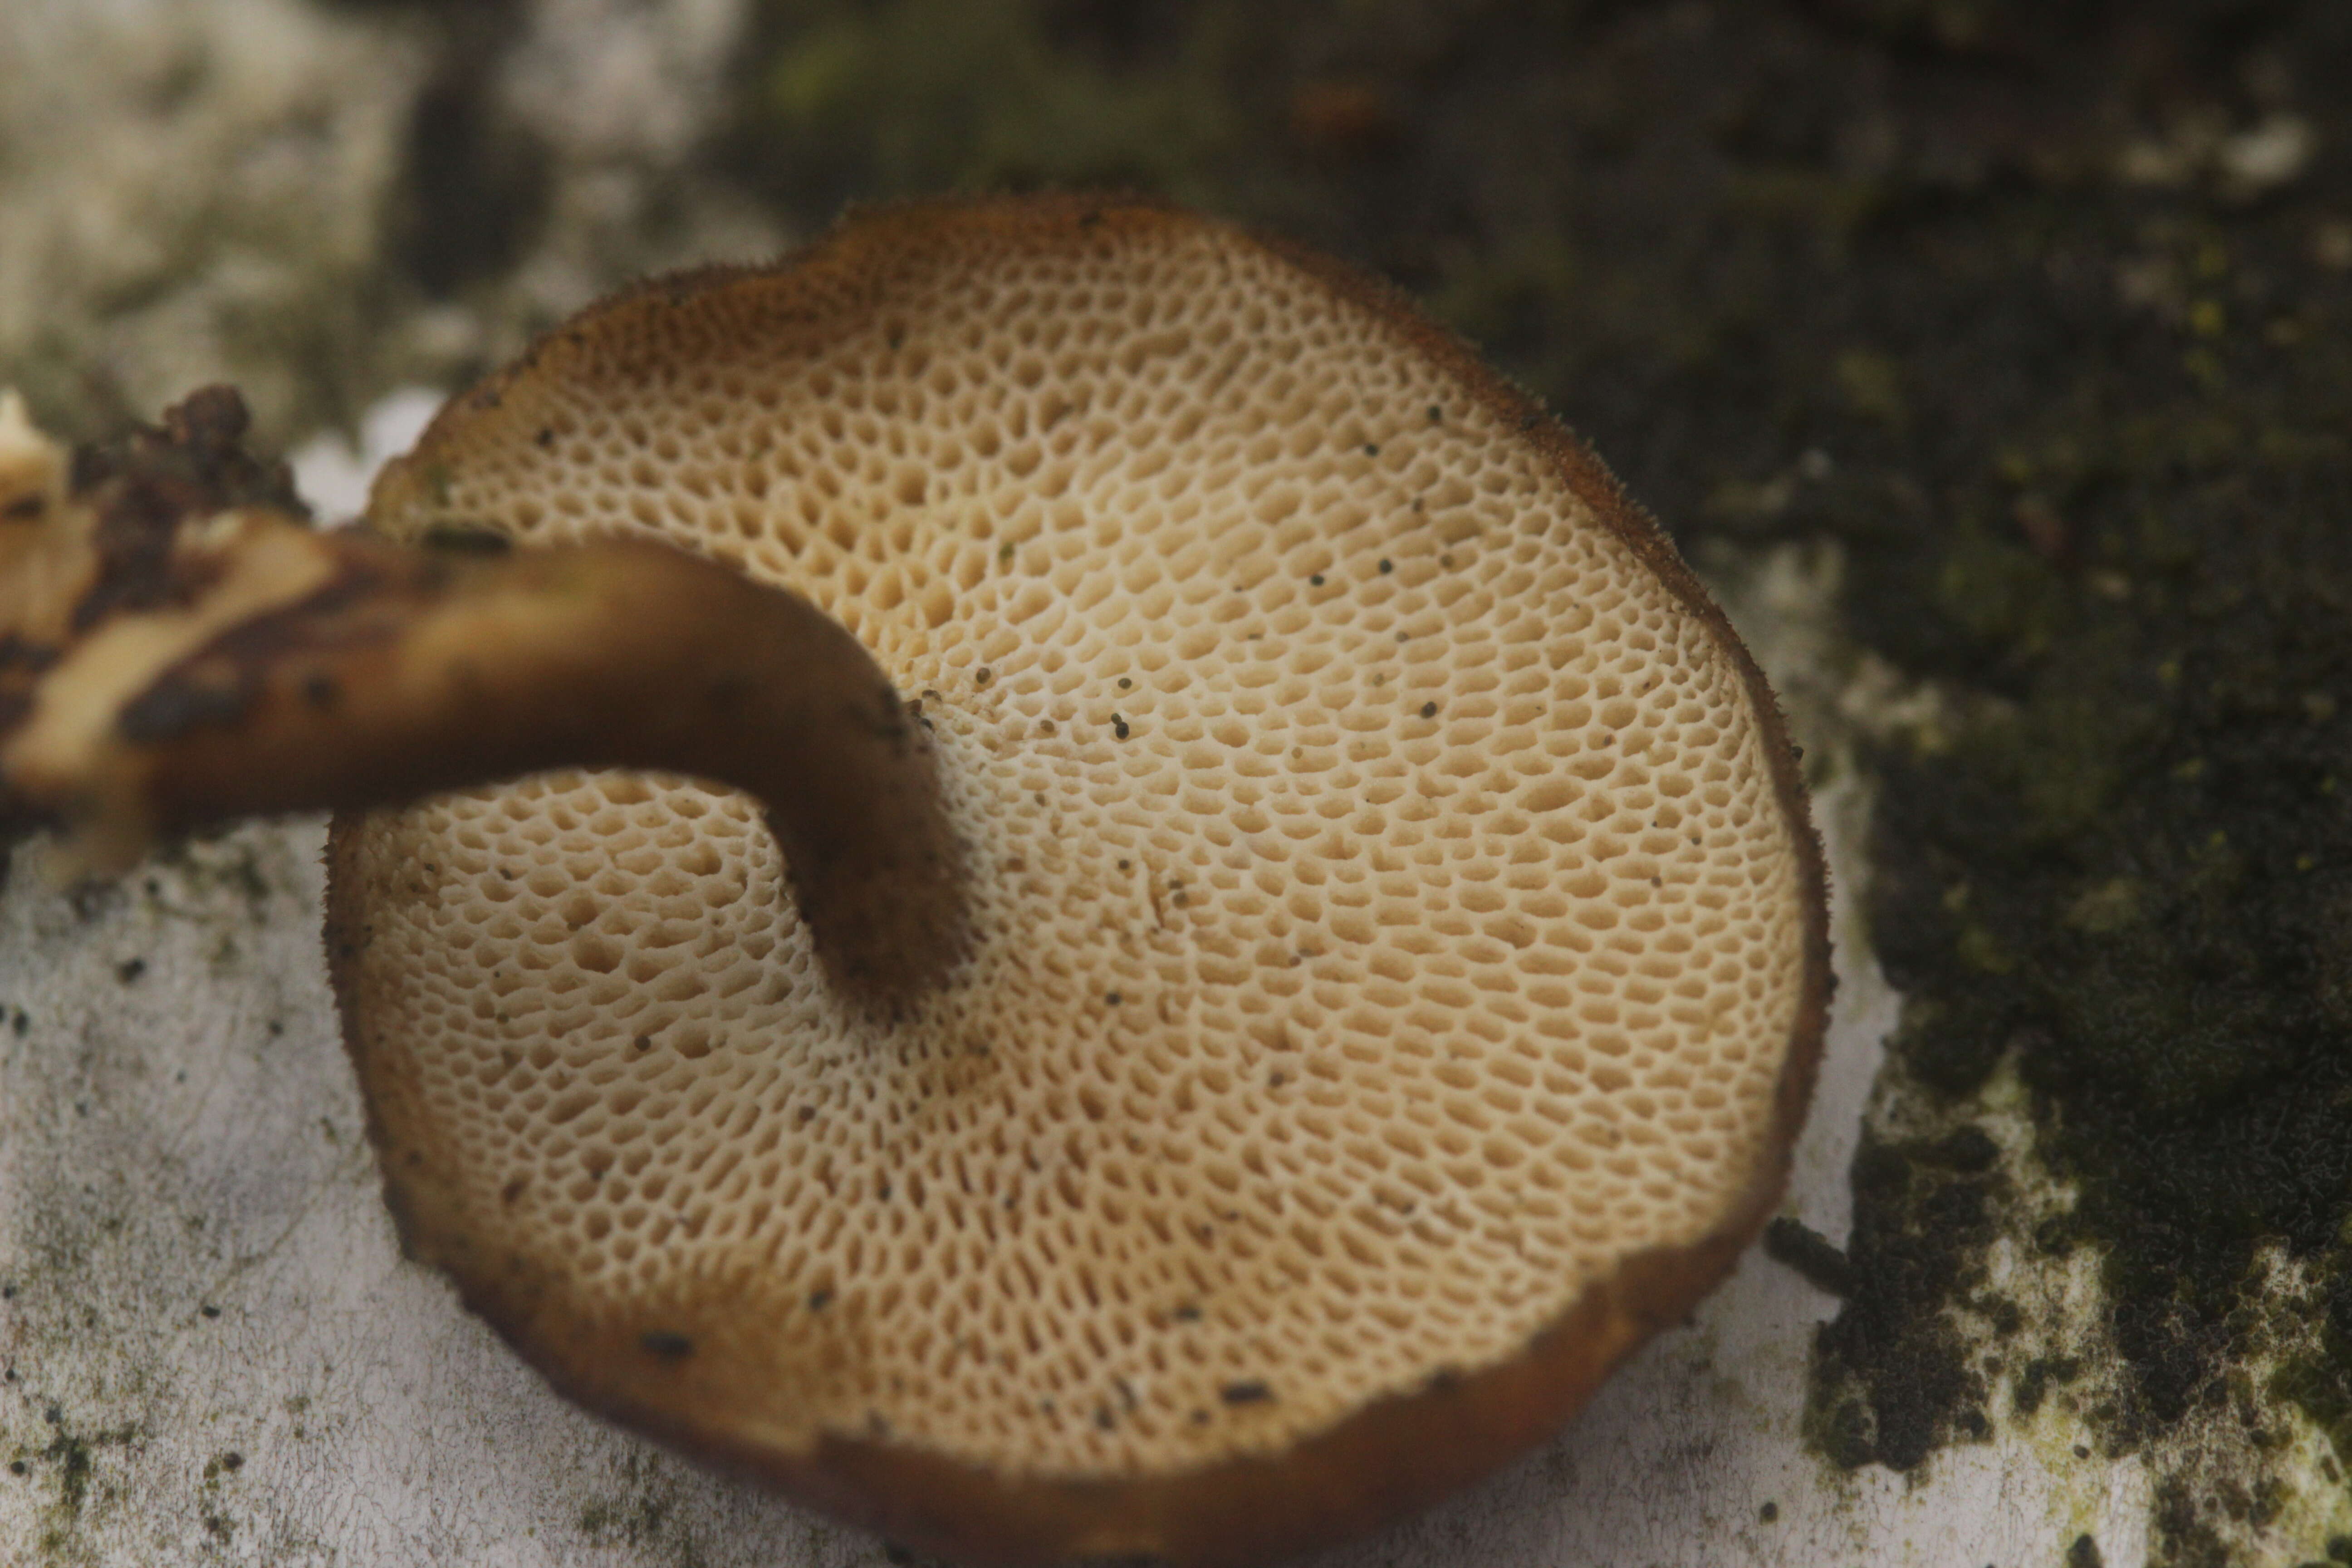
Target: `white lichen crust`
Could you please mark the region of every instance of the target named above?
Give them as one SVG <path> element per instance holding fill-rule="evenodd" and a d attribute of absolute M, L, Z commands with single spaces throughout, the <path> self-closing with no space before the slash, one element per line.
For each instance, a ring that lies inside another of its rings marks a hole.
<path fill-rule="evenodd" d="M 1657 554 L 1564 484 L 1557 455 L 1391 315 L 1239 233 L 1165 215 L 1023 226 L 977 215 L 835 246 L 782 275 L 717 274 L 650 286 L 552 335 L 523 367 L 463 403 L 378 488 L 373 521 L 400 537 L 456 522 L 547 543 L 652 531 L 803 594 L 857 634 L 934 729 L 943 784 L 974 872 L 975 956 L 899 1023 L 863 1019 L 828 996 L 754 802 L 641 774 L 557 775 L 343 826 L 334 861 L 339 980 L 382 1151 L 410 1239 L 515 1339 L 617 1346 L 614 1402 L 641 1406 L 669 1379 L 781 1452 L 838 1436 L 893 1443 L 1010 1478 L 1163 1476 L 1286 1449 L 1382 1399 L 1506 1363 L 1637 1255 L 1691 1248 L 1761 1215 L 1786 1157 L 1791 1047 L 1819 1024 L 1818 874 L 1771 718 L 1719 619 L 1654 570 Z"/>

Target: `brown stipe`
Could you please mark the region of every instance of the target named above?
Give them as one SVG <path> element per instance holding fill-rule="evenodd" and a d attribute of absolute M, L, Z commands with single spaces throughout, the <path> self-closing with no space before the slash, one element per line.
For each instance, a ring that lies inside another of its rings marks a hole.
<path fill-rule="evenodd" d="M 834 982 L 864 1005 L 889 1011 L 941 980 L 967 942 L 958 852 L 933 783 L 929 748 L 870 655 L 806 601 L 654 542 L 618 542 L 514 553 L 444 535 L 414 549 L 355 531 L 315 533 L 291 516 L 281 474 L 244 456 L 242 404 L 217 388 L 171 411 L 163 428 L 86 457 L 43 546 L 71 601 L 26 600 L 0 669 L 0 701 L 16 709 L 0 745 L 0 802 L 8 816 L 71 826 L 106 860 L 120 861 L 149 840 L 255 815 L 377 805 L 562 766 L 662 769 L 736 785 L 761 800 L 788 861 L 795 898 Z"/>

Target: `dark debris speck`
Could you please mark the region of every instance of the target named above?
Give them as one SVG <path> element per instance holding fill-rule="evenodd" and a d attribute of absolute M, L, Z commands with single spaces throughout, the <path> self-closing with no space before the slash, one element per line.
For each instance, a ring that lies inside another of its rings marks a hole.
<path fill-rule="evenodd" d="M 1766 1255 L 1793 1270 L 1823 1291 L 1841 1297 L 1850 1294 L 1853 1286 L 1853 1270 L 1845 1253 L 1822 1235 L 1793 1217 L 1779 1216 L 1768 1223 L 1761 1241 Z"/>

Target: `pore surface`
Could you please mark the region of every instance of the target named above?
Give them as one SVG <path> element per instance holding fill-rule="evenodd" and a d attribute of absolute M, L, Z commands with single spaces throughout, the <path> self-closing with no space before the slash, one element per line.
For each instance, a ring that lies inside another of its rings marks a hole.
<path fill-rule="evenodd" d="M 422 1167 L 411 1233 L 476 1299 L 656 1358 L 688 1354 L 713 1398 L 787 1447 L 829 1433 L 890 1436 L 1009 1474 L 1162 1473 L 1285 1447 L 1381 1396 L 1506 1359 L 1633 1252 L 1696 1243 L 1768 1165 L 1775 1087 L 1804 992 L 1801 881 L 1743 677 L 1719 639 L 1495 411 L 1375 313 L 1237 235 L 1109 228 L 1083 244 L 1030 245 L 983 230 L 772 278 L 725 274 L 625 298 L 594 331 L 561 333 L 487 403 L 471 446 L 427 447 L 379 494 L 376 522 L 397 534 L 457 521 L 547 542 L 651 531 L 805 595 L 859 636 L 934 728 L 945 788 L 976 875 L 977 954 L 954 983 L 896 1026 L 854 1018 L 827 996 L 755 805 L 738 795 L 636 775 L 556 776 L 373 819 L 341 849 L 337 875 L 369 912 L 349 975 L 373 1018 L 360 1057 L 388 1159 Z"/>

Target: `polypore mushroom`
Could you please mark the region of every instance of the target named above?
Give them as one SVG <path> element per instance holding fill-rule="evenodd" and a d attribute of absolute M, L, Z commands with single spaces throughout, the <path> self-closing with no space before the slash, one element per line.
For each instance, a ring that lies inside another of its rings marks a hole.
<path fill-rule="evenodd" d="M 1828 988 L 1822 868 L 1784 732 L 1762 677 L 1670 546 L 1576 439 L 1381 287 L 1316 258 L 1164 207 L 1055 198 L 913 207 L 864 216 L 777 270 L 712 270 L 653 283 L 591 309 L 449 409 L 376 487 L 369 521 L 394 541 L 488 530 L 532 548 L 656 538 L 802 597 L 848 629 L 919 710 L 949 834 L 871 903 L 930 907 L 961 889 L 933 962 L 861 992 L 819 961 L 789 884 L 828 830 L 770 836 L 761 803 L 707 783 L 628 773 L 549 775 L 337 819 L 327 917 L 332 973 L 403 1237 L 559 1387 L 587 1405 L 915 1544 L 975 1562 L 1140 1552 L 1198 1563 L 1251 1561 L 1371 1526 L 1488 1468 L 1553 1430 L 1628 1352 L 1715 1285 L 1776 1203 L 1812 1074 Z M 761 784 L 693 753 L 576 756 Z M 646 646 L 691 616 L 681 596 L 611 632 Z"/>

